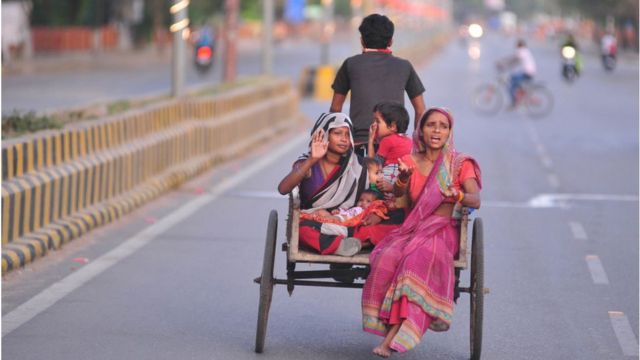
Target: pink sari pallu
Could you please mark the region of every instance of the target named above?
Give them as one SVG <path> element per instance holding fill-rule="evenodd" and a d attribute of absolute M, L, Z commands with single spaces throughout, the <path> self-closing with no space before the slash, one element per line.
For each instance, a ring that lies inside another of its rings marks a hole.
<path fill-rule="evenodd" d="M 379 243 L 371 254 L 371 271 L 363 288 L 362 305 L 364 330 L 384 337 L 390 325 L 403 323 L 389 347 L 401 353 L 411 349 L 417 345 L 432 322 L 436 320 L 446 329 L 451 322 L 453 311 L 453 291 L 455 279 L 453 260 L 458 250 L 459 231 L 454 220 L 449 217 L 432 215 L 444 199 L 439 186 L 436 174 L 444 157 L 440 156 L 428 177 L 421 195 L 402 227 L 392 232 Z"/>

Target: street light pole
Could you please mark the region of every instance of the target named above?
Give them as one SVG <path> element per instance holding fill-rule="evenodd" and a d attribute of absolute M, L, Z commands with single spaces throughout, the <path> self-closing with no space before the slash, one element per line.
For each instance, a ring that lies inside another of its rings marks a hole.
<path fill-rule="evenodd" d="M 239 7 L 239 0 L 225 0 L 225 10 L 224 43 L 225 43 L 223 80 L 226 82 L 234 81 L 236 76 L 237 50 L 237 27 Z"/>
<path fill-rule="evenodd" d="M 334 4 L 333 0 L 322 0 L 323 10 L 324 10 L 322 26 L 321 43 L 321 64 L 325 65 L 329 64 L 329 44 L 334 31 L 333 12 L 334 14 Z"/>
<path fill-rule="evenodd" d="M 363 0 L 351 0 L 350 3 L 351 5 L 352 17 L 350 22 L 352 34 L 358 34 L 358 28 L 363 18 Z M 354 49 L 361 50 L 362 48 L 360 37 L 356 36 L 354 39 Z"/>
<path fill-rule="evenodd" d="M 172 69 L 172 96 L 177 97 L 183 95 L 185 66 L 185 38 L 186 34 L 185 30 L 189 24 L 189 20 L 187 16 L 187 8 L 189 4 L 189 0 L 173 0 L 173 4 L 169 10 L 173 17 L 173 22 L 169 29 L 173 34 L 173 40 Z"/>
<path fill-rule="evenodd" d="M 262 35 L 263 39 L 262 70 L 263 74 L 268 75 L 272 74 L 273 62 L 273 32 L 274 10 L 274 5 L 273 0 L 263 0 L 263 20 Z"/>

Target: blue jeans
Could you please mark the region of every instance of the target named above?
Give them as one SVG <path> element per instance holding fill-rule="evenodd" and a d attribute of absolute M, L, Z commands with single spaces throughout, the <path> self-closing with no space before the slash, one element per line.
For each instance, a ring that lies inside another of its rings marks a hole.
<path fill-rule="evenodd" d="M 516 105 L 516 92 L 517 90 L 521 85 L 524 81 L 531 80 L 532 78 L 531 76 L 525 73 L 515 73 L 511 75 L 510 84 L 510 89 L 511 105 L 514 106 Z"/>

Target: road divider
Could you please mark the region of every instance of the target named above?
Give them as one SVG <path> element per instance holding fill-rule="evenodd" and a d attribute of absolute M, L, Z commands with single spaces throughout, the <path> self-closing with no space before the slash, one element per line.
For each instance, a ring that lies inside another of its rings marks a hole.
<path fill-rule="evenodd" d="M 303 145 L 308 139 L 308 134 L 299 134 L 263 157 L 218 183 L 200 196 L 196 197 L 141 231 L 124 241 L 112 250 L 48 287 L 33 297 L 2 316 L 2 337 L 7 335 L 50 307 L 55 303 L 103 272 L 156 239 L 160 235 L 186 219 L 204 206 L 216 200 L 223 194 L 244 181 L 257 174 L 289 152 Z"/>
<path fill-rule="evenodd" d="M 215 164 L 243 153 L 267 138 L 301 121 L 297 95 L 290 82 L 277 79 L 270 79 L 259 84 L 248 85 L 219 94 L 166 101 L 103 119 L 70 124 L 60 131 L 49 131 L 7 141 L 2 144 L 2 274 L 24 265 L 98 226 L 114 221 L 149 200 L 171 189 Z"/>

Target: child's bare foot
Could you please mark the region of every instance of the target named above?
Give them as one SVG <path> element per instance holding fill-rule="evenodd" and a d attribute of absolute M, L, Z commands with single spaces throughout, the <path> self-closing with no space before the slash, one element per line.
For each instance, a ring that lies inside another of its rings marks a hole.
<path fill-rule="evenodd" d="M 388 345 L 384 344 L 384 342 L 379 345 L 373 349 L 373 353 L 383 358 L 389 358 L 391 354 L 391 350 Z"/>

